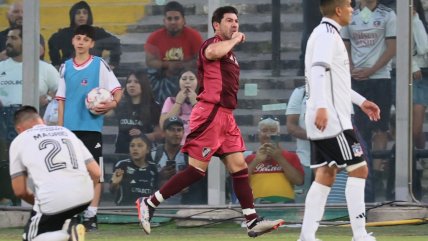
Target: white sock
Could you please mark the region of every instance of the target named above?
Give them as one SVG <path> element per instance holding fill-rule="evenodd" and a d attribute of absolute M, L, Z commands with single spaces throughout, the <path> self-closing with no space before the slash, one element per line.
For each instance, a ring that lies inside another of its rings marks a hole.
<path fill-rule="evenodd" d="M 304 217 L 300 236 L 301 240 L 308 241 L 316 241 L 315 234 L 319 226 L 319 222 L 320 222 L 323 216 L 328 195 L 331 189 L 330 187 L 320 184 L 314 181 L 311 186 L 307 194 L 305 202 L 305 206 Z"/>
<path fill-rule="evenodd" d="M 357 240 L 361 237 L 367 236 L 367 232 L 365 227 L 366 223 L 366 217 L 364 195 L 365 183 L 366 179 L 352 177 L 348 177 L 345 192 L 347 203 L 350 220 L 354 239 Z"/>
<path fill-rule="evenodd" d="M 66 232 L 62 230 L 58 230 L 60 231 L 56 231 L 43 233 L 32 239 L 34 241 L 67 241 L 69 238 L 69 234 Z"/>
<path fill-rule="evenodd" d="M 90 206 L 85 210 L 84 215 L 84 217 L 89 218 L 94 217 L 97 213 L 97 209 L 99 208 L 91 206 Z"/>

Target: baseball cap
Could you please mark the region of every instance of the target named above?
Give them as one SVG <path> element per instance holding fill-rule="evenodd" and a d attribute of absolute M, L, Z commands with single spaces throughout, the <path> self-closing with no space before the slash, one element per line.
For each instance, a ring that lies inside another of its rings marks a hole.
<path fill-rule="evenodd" d="M 168 118 L 164 121 L 163 129 L 168 129 L 171 125 L 175 124 L 183 127 L 184 125 L 184 124 L 183 120 L 176 116 L 172 116 Z"/>

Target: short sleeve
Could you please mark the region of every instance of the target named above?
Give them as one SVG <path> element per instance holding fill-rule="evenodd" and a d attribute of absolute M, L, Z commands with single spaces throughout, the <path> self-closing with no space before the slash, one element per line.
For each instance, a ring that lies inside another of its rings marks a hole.
<path fill-rule="evenodd" d="M 26 172 L 26 168 L 23 163 L 20 147 L 19 139 L 15 139 L 11 144 L 9 152 L 10 152 L 9 169 L 10 176 L 13 178 L 17 176 L 19 176 Z"/>
<path fill-rule="evenodd" d="M 58 86 L 55 98 L 57 100 L 65 100 L 66 98 L 65 94 L 66 92 L 65 77 L 65 64 L 62 64 L 59 70 L 60 76 L 58 84 Z"/>
<path fill-rule="evenodd" d="M 164 102 L 161 112 L 161 114 L 167 113 L 171 110 L 174 103 L 173 102 L 171 97 L 168 97 Z"/>
<path fill-rule="evenodd" d="M 302 104 L 304 96 L 304 88 L 300 87 L 302 88 L 297 88 L 293 91 L 288 103 L 286 111 L 286 115 L 301 114 Z"/>
<path fill-rule="evenodd" d="M 100 83 L 103 83 L 99 86 L 108 90 L 113 94 L 117 91 L 122 89 L 120 83 L 115 75 L 108 65 L 105 61 L 101 59 L 100 68 Z"/>
<path fill-rule="evenodd" d="M 328 68 L 330 67 L 332 62 L 334 50 L 336 44 L 335 33 L 333 32 L 329 32 L 327 33 L 323 33 L 317 36 L 317 39 L 313 40 L 315 41 L 313 49 L 312 62 L 311 60 L 312 66 L 322 66 Z"/>
<path fill-rule="evenodd" d="M 395 11 L 391 11 L 387 20 L 385 27 L 385 37 L 388 38 L 395 38 L 396 36 L 396 16 L 394 12 Z"/>

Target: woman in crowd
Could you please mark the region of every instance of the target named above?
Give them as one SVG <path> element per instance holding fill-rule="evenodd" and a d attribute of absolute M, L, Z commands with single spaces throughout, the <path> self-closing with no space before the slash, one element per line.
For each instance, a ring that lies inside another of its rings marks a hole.
<path fill-rule="evenodd" d="M 196 92 L 197 86 L 197 79 L 194 73 L 191 70 L 183 72 L 179 80 L 180 90 L 175 97 L 168 97 L 164 102 L 159 122 L 161 128 L 163 128 L 163 124 L 165 120 L 173 116 L 177 116 L 184 121 L 184 133 L 182 143 L 183 144 L 186 137 L 190 133 L 189 123 L 190 115 L 193 107 L 197 102 L 196 98 L 197 96 Z"/>
<path fill-rule="evenodd" d="M 129 74 L 126 80 L 123 97 L 116 111 L 116 118 L 117 116 L 119 130 L 116 142 L 116 153 L 127 153 L 129 144 L 131 137 L 143 134 L 145 134 L 150 141 L 155 143 L 162 138 L 162 132 L 159 126 L 160 110 L 160 106 L 154 99 L 153 95 L 147 75 L 144 70 L 138 70 Z"/>

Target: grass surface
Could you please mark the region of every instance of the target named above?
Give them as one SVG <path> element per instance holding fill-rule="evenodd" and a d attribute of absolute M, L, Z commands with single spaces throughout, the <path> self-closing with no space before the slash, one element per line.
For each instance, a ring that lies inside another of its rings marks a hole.
<path fill-rule="evenodd" d="M 238 224 L 228 223 L 196 228 L 177 228 L 173 222 L 159 227 L 152 228 L 152 234 L 147 237 L 137 224 L 101 224 L 97 232 L 88 233 L 85 240 L 129 241 L 146 240 L 179 241 L 212 241 L 245 240 L 249 239 L 244 228 L 240 228 Z M 368 228 L 368 232 L 373 232 L 378 241 L 428 241 L 428 224 L 422 225 L 397 226 L 381 227 L 372 227 Z M 344 227 L 321 227 L 318 233 L 318 237 L 324 241 L 350 241 L 352 234 L 350 228 Z M 275 240 L 290 241 L 288 240 L 296 241 L 300 232 L 300 228 L 291 228 L 283 227 L 277 230 L 257 238 L 257 240 L 271 241 Z M 22 229 L 10 228 L 8 229 L 0 229 L 0 241 L 12 241 L 21 240 Z"/>

